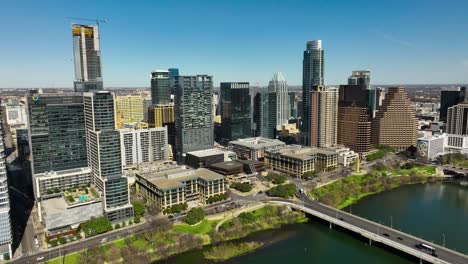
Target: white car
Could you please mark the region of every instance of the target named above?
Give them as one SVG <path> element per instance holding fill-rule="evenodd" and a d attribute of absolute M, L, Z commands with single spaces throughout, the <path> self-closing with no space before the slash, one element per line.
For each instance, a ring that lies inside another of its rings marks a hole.
<path fill-rule="evenodd" d="M 40 256 L 42 257 L 39 257 L 35 260 L 39 261 L 44 259 L 44 256 Z"/>
<path fill-rule="evenodd" d="M 101 241 L 101 243 L 103 243 L 107 242 L 107 238 L 103 238 Z"/>

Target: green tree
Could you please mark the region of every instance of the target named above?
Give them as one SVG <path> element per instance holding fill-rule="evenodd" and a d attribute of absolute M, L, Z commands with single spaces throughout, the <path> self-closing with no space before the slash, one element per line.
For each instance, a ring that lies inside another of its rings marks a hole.
<path fill-rule="evenodd" d="M 87 236 L 91 236 L 107 232 L 107 231 L 112 230 L 112 223 L 105 217 L 98 217 L 100 218 L 95 218 L 88 221 L 83 224 L 83 228 L 82 228 L 86 235 Z"/>
<path fill-rule="evenodd" d="M 142 202 L 138 201 L 134 201 L 132 204 L 134 208 L 135 215 L 142 216 L 144 214 L 145 210 L 145 206 Z"/>
<path fill-rule="evenodd" d="M 236 182 L 231 184 L 231 188 L 233 188 L 241 192 L 248 192 L 252 190 L 252 186 L 248 183 L 236 183 Z"/>
<path fill-rule="evenodd" d="M 198 207 L 196 208 L 192 208 L 187 214 L 184 219 L 184 220 L 187 224 L 192 225 L 197 223 L 203 220 L 205 216 L 205 212 L 202 207 Z"/>
<path fill-rule="evenodd" d="M 134 223 L 140 223 L 141 219 L 140 220 L 140 216 L 135 216 L 134 219 Z"/>
<path fill-rule="evenodd" d="M 63 237 L 59 237 L 58 240 L 59 243 L 62 244 L 66 244 L 67 240 Z"/>
<path fill-rule="evenodd" d="M 293 184 L 282 184 L 284 185 L 279 185 L 274 187 L 269 190 L 268 194 L 271 196 L 286 198 L 292 198 L 297 191 L 297 190 L 296 186 Z"/>
<path fill-rule="evenodd" d="M 287 177 L 286 176 L 275 173 L 271 173 L 270 171 L 266 177 L 267 180 L 272 182 L 274 184 L 283 184 L 287 179 Z"/>
<path fill-rule="evenodd" d="M 255 215 L 251 212 L 242 212 L 238 217 L 243 224 L 251 223 L 256 221 L 256 219 Z"/>

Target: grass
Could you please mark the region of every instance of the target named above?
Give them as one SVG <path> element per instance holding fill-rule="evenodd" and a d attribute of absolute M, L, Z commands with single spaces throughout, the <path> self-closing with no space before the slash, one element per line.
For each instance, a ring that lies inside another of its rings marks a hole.
<path fill-rule="evenodd" d="M 77 264 L 79 259 L 80 253 L 78 252 L 74 252 L 76 253 L 73 253 L 65 255 L 65 257 L 62 257 L 62 261 L 64 262 L 60 262 L 60 258 L 58 257 L 50 260 L 45 263 L 50 264 L 61 264 L 59 263 L 68 264 Z"/>
<path fill-rule="evenodd" d="M 114 240 L 113 245 L 119 248 L 126 247 L 127 245 L 125 241 L 125 239 L 121 239 L 116 241 L 115 242 Z"/>
<path fill-rule="evenodd" d="M 137 240 L 132 241 L 132 245 L 140 249 L 145 249 L 148 245 L 148 244 L 145 240 L 141 239 L 137 239 Z"/>
<path fill-rule="evenodd" d="M 196 235 L 204 235 L 209 234 L 214 227 L 220 221 L 218 220 L 209 220 L 205 218 L 203 221 L 197 224 L 193 225 L 189 225 L 184 223 L 180 224 L 177 224 L 173 226 L 173 230 L 176 232 L 183 233 L 188 233 Z"/>

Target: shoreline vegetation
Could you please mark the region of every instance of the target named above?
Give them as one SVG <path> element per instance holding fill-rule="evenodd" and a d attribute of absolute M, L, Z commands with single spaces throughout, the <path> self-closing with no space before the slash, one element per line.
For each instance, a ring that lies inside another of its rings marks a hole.
<path fill-rule="evenodd" d="M 216 262 L 220 262 L 225 261 L 231 258 L 247 254 L 256 250 L 265 244 L 261 242 L 244 242 L 236 243 L 228 242 L 218 246 L 214 246 L 208 251 L 204 252 L 204 259 L 212 260 Z"/>
<path fill-rule="evenodd" d="M 444 180 L 434 176 L 436 173 L 435 168 L 431 166 L 425 166 L 413 163 L 407 163 L 403 165 L 395 164 L 392 166 L 387 166 L 379 161 L 370 172 L 352 175 L 327 185 L 315 189 L 308 192 L 309 196 L 327 205 L 340 209 L 347 207 L 357 202 L 367 196 L 390 190 L 405 185 L 432 182 Z"/>

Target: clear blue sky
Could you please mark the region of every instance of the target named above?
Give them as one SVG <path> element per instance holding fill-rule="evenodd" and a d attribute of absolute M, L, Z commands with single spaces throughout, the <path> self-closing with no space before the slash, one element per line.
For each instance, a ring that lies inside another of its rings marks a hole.
<path fill-rule="evenodd" d="M 468 0 L 432 0 L 344 1 L 290 0 L 285 1 L 239 0 L 188 1 L 182 0 L 112 1 L 65 0 L 61 1 L 35 0 L 4 0 L 0 8 L 0 87 L 71 87 L 74 79 L 72 57 L 71 21 L 65 17 L 107 18 L 110 22 L 101 26 L 101 38 L 104 86 L 150 86 L 149 75 L 152 70 L 179 67 L 181 74 L 188 75 L 200 73 L 214 75 L 216 87 L 220 81 L 248 81 L 252 84 L 266 84 L 276 71 L 282 71 L 290 85 L 300 85 L 302 81 L 302 54 L 307 40 L 322 39 L 325 52 L 325 84 L 344 84 L 352 70 L 361 69 L 372 70 L 372 84 L 459 83 L 468 83 Z"/>

